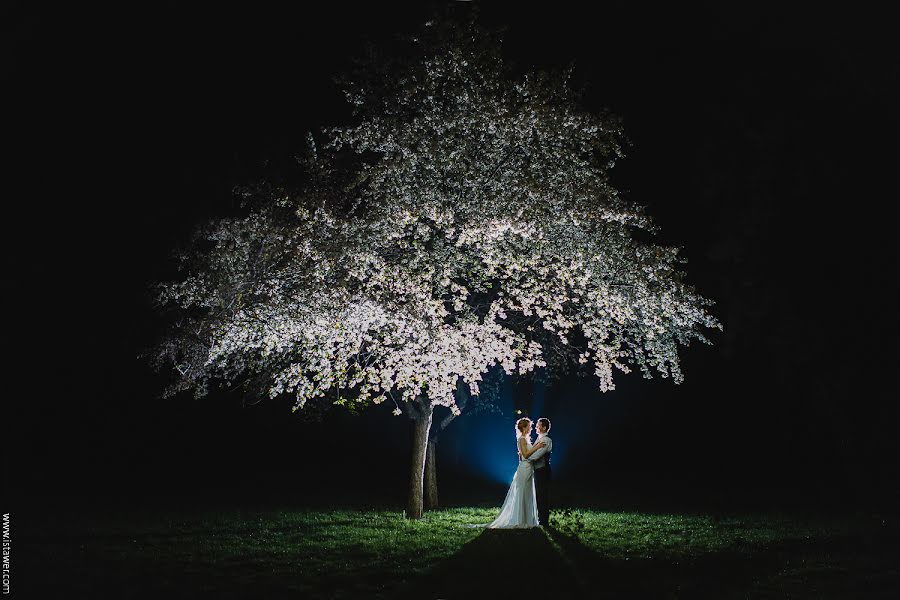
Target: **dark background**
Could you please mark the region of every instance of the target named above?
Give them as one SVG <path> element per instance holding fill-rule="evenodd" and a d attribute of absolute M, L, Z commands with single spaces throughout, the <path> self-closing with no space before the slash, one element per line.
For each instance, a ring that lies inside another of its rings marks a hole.
<path fill-rule="evenodd" d="M 499 505 L 515 466 L 513 409 L 552 418 L 559 502 L 617 505 L 890 507 L 900 499 L 897 463 L 895 240 L 899 57 L 886 14 L 769 5 L 637 7 L 629 3 L 479 3 L 485 25 L 507 24 L 505 55 L 522 66 L 563 67 L 573 60 L 588 108 L 608 107 L 623 117 L 632 146 L 614 171 L 616 185 L 658 220 L 663 242 L 683 246 L 689 280 L 712 300 L 725 331 L 683 353 L 684 385 L 618 374 L 617 390 L 602 395 L 588 379 L 539 390 L 509 386 L 500 415 L 459 419 L 447 429 L 439 454 L 443 499 Z M 290 401 L 267 400 L 246 408 L 237 395 L 157 400 L 164 381 L 136 357 L 161 329 L 149 303 L 149 283 L 176 277 L 168 252 L 206 218 L 238 213 L 230 188 L 255 177 L 287 173 L 308 129 L 339 122 L 349 114 L 331 78 L 367 40 L 387 39 L 428 19 L 431 5 L 416 2 L 294 3 L 290 9 L 157 2 L 90 9 L 39 7 L 20 2 L 3 9 L 6 178 L 2 291 L 5 321 L 4 458 L 17 497 L 62 502 L 78 498 L 121 505 L 165 498 L 177 503 L 201 496 L 229 502 L 268 499 L 404 504 L 412 425 L 382 405 L 356 417 L 337 411 L 315 425 L 290 412 Z"/>

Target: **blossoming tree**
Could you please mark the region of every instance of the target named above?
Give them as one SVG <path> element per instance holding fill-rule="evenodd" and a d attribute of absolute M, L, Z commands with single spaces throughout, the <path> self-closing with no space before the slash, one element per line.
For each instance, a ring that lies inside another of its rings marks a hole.
<path fill-rule="evenodd" d="M 682 379 L 677 348 L 695 339 L 708 343 L 701 328 L 721 328 L 706 309 L 712 303 L 695 292 L 679 269 L 678 249 L 637 240 L 635 230 L 656 231 L 641 209 L 622 198 L 608 181 L 608 171 L 621 155 L 622 123 L 610 114 L 591 114 L 580 107 L 564 73 L 511 75 L 501 58 L 497 39 L 472 24 L 429 23 L 403 50 L 386 58 L 373 55 L 342 81 L 346 97 L 355 109 L 353 123 L 312 134 L 302 162 L 309 177 L 296 191 L 263 184 L 244 190 L 246 216 L 215 220 L 197 231 L 192 245 L 180 255 L 185 277 L 158 285 L 158 301 L 178 316 L 154 355 L 157 367 L 174 366 L 178 375 L 165 394 L 191 389 L 200 397 L 212 384 L 242 381 L 258 394 L 294 396 L 296 410 L 318 403 L 387 404 L 413 418 L 414 432 L 407 517 L 420 518 L 423 510 L 423 474 L 435 407 L 448 407 L 450 416 L 459 414 L 459 388 L 476 397 L 484 375 L 496 364 L 508 373 L 527 374 L 540 367 L 570 367 L 594 373 L 601 391 L 614 389 L 613 370 Z"/>

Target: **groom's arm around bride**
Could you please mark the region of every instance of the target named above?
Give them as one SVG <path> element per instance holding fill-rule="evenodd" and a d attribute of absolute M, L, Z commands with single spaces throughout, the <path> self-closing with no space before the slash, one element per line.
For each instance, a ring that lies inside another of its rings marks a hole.
<path fill-rule="evenodd" d="M 552 445 L 552 441 L 549 435 L 544 435 L 537 441 L 544 444 L 533 453 L 526 459 L 534 463 L 538 463 L 545 454 L 551 450 Z"/>

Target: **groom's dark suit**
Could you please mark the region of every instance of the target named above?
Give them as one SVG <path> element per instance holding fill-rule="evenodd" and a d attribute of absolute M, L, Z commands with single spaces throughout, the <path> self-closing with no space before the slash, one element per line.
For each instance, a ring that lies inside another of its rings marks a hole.
<path fill-rule="evenodd" d="M 549 499 L 550 483 L 552 476 L 552 472 L 550 462 L 552 451 L 552 441 L 547 433 L 538 436 L 536 443 L 539 441 L 545 441 L 545 446 L 535 451 L 529 458 L 533 463 L 534 469 L 535 491 L 539 523 L 543 526 L 549 525 Z"/>

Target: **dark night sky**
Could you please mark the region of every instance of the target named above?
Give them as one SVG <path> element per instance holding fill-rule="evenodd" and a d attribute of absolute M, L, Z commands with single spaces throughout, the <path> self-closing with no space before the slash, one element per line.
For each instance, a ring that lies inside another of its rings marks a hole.
<path fill-rule="evenodd" d="M 566 481 L 603 490 L 768 490 L 771 497 L 787 489 L 851 500 L 897 498 L 895 368 L 894 226 L 900 69 L 885 15 L 829 13 L 764 5 L 635 8 L 621 1 L 588 11 L 581 3 L 545 3 L 526 10 L 519 3 L 480 3 L 485 23 L 509 25 L 504 52 L 520 65 L 565 66 L 572 59 L 589 108 L 607 106 L 622 117 L 633 146 L 614 172 L 616 185 L 658 219 L 664 242 L 683 246 L 690 281 L 718 303 L 714 311 L 726 326 L 713 345 L 684 351 L 685 384 L 622 375 L 617 391 L 601 396 L 588 381 L 547 390 L 544 410 L 554 421 Z M 411 427 L 383 407 L 356 418 L 339 414 L 314 426 L 292 417 L 288 402 L 269 401 L 244 409 L 238 397 L 154 399 L 162 384 L 135 356 L 159 330 L 147 298 L 148 283 L 175 275 L 166 253 L 205 218 L 235 213 L 230 186 L 253 177 L 287 172 L 305 131 L 347 117 L 331 75 L 345 66 L 365 36 L 375 41 L 412 28 L 430 15 L 425 3 L 316 3 L 316 10 L 237 9 L 161 2 L 85 12 L 14 5 L 2 20 L 12 130 L 3 137 L 8 150 L 3 292 L 7 318 L 6 405 L 13 442 L 8 447 L 19 491 L 130 496 L 134 492 L 191 493 L 209 489 L 307 489 L 312 479 L 336 487 L 351 475 L 383 483 L 386 493 L 402 497 Z M 509 420 L 452 424 L 440 454 L 447 473 L 471 471 L 511 428 Z"/>

